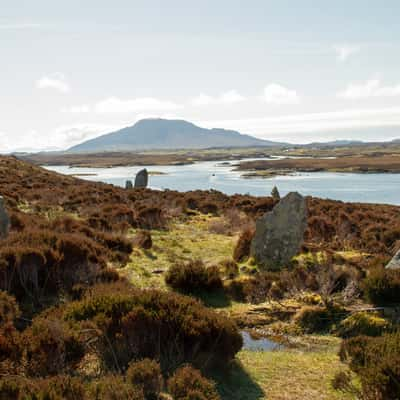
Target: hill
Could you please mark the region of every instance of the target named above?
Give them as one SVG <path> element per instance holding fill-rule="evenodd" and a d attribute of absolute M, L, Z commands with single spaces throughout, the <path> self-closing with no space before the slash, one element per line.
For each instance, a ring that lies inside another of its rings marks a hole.
<path fill-rule="evenodd" d="M 220 129 L 208 129 L 197 126 L 192 123 L 182 120 L 150 119 L 144 119 L 139 121 L 133 126 L 127 127 L 115 132 L 109 133 L 84 142 L 70 148 L 67 152 L 83 152 L 88 153 L 92 152 L 113 151 L 149 150 L 156 149 L 200 149 L 218 147 L 241 147 L 281 145 L 281 143 L 258 139 L 251 136 L 242 134 L 236 131 Z"/>

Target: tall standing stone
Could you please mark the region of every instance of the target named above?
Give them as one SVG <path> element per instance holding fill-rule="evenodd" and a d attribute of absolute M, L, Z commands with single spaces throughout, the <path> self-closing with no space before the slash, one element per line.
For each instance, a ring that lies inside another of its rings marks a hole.
<path fill-rule="evenodd" d="M 9 226 L 10 222 L 8 214 L 5 208 L 4 200 L 2 196 L 0 196 L 0 238 L 4 238 L 7 237 L 9 230 Z"/>
<path fill-rule="evenodd" d="M 280 194 L 278 190 L 277 186 L 274 186 L 271 192 L 271 195 L 274 200 L 280 200 Z"/>
<path fill-rule="evenodd" d="M 400 249 L 394 256 L 391 261 L 387 264 L 385 268 L 388 269 L 400 269 Z"/>
<path fill-rule="evenodd" d="M 307 207 L 305 198 L 296 192 L 292 192 L 287 195 L 274 207 L 272 211 L 268 212 L 257 220 L 256 225 L 256 231 L 251 244 L 251 256 L 253 256 L 257 263 L 267 269 L 276 270 L 281 268 L 288 264 L 293 257 L 299 252 L 302 244 L 305 230 L 307 226 Z"/>
<path fill-rule="evenodd" d="M 139 171 L 136 176 L 135 181 L 134 187 L 137 188 L 146 188 L 148 184 L 148 173 L 147 169 L 143 169 Z"/>

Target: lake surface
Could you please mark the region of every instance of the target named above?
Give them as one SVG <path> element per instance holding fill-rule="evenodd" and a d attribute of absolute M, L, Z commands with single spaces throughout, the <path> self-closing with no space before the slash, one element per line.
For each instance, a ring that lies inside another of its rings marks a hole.
<path fill-rule="evenodd" d="M 283 349 L 285 347 L 283 344 L 279 343 L 267 338 L 262 337 L 258 338 L 251 336 L 250 332 L 244 331 L 240 331 L 243 339 L 243 349 L 253 351 L 271 351 Z"/>
<path fill-rule="evenodd" d="M 276 184 L 282 196 L 291 191 L 297 191 L 304 195 L 354 202 L 383 203 L 400 205 L 400 174 L 385 173 L 381 174 L 333 173 L 328 172 L 301 173 L 291 176 L 277 176 L 273 178 L 241 178 L 241 173 L 233 170 L 238 161 L 228 162 L 207 161 L 184 166 L 144 166 L 103 168 L 70 168 L 66 166 L 49 166 L 44 168 L 64 174 L 95 174 L 81 177 L 80 178 L 94 181 L 101 181 L 124 187 L 127 179 L 134 181 L 136 172 L 145 167 L 150 171 L 157 171 L 166 174 L 149 176 L 149 184 L 152 189 L 169 189 L 181 191 L 216 189 L 227 194 L 244 193 L 259 196 L 265 196 L 270 194 L 272 189 Z"/>

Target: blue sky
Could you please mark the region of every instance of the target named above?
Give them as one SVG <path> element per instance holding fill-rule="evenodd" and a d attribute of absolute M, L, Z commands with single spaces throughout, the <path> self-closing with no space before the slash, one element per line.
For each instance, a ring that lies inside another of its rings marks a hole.
<path fill-rule="evenodd" d="M 298 143 L 339 139 L 388 140 L 400 136 L 400 1 L 260 1 L 208 0 L 200 1 L 138 1 L 132 0 L 36 1 L 1 0 L 0 17 L 0 151 L 21 149 L 65 148 L 86 139 L 133 123 L 144 117 L 183 118 L 207 127 L 218 127 L 234 129 L 268 139 L 289 141 Z"/>

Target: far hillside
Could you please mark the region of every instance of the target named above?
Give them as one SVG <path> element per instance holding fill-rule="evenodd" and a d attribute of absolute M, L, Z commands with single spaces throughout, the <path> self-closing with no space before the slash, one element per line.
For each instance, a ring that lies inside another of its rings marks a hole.
<path fill-rule="evenodd" d="M 133 126 L 127 127 L 115 132 L 109 133 L 87 141 L 72 147 L 68 151 L 74 153 L 112 151 L 125 151 L 159 149 L 200 149 L 216 147 L 247 147 L 279 145 L 279 143 L 258 139 L 249 135 L 242 134 L 236 131 L 220 129 L 205 129 L 183 120 L 149 119 L 144 119 L 139 121 Z"/>

